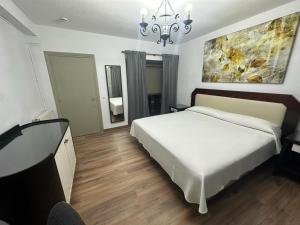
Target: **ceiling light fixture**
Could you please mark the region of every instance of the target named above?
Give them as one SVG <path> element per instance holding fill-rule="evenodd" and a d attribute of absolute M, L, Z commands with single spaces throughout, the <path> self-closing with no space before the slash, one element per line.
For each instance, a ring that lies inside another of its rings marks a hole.
<path fill-rule="evenodd" d="M 152 17 L 153 24 L 151 28 L 153 33 L 159 33 L 159 39 L 156 44 L 160 44 L 162 41 L 165 48 L 167 41 L 170 45 L 174 43 L 171 36 L 172 32 L 177 32 L 180 28 L 180 14 L 176 13 L 168 0 L 162 0 L 162 1 L 156 12 Z M 192 27 L 191 25 L 193 21 L 191 18 L 192 5 L 188 4 L 185 9 L 187 15 L 186 19 L 182 21 L 184 26 L 185 35 L 191 32 Z M 142 36 L 147 36 L 147 28 L 149 24 L 145 20 L 147 13 L 147 9 L 144 8 L 140 10 L 142 21 L 143 22 L 139 23 L 140 27 L 140 32 Z"/>

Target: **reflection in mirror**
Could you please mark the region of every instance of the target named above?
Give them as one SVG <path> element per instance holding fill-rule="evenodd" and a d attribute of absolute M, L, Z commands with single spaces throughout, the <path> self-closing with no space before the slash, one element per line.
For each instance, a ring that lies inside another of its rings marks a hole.
<path fill-rule="evenodd" d="M 121 68 L 120 66 L 112 65 L 105 65 L 107 83 L 108 95 L 109 104 L 111 123 L 112 123 L 124 121 L 124 113 L 123 100 L 122 85 L 121 72 Z"/>

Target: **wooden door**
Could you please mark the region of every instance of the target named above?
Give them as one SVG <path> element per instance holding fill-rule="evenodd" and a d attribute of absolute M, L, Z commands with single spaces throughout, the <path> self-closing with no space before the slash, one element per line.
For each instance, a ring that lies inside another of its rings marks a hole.
<path fill-rule="evenodd" d="M 99 90 L 98 85 L 95 63 L 93 55 L 67 53 L 45 52 L 45 55 L 50 78 L 59 116 L 65 118 L 69 119 L 73 136 L 79 136 L 103 131 L 103 127 L 100 106 Z"/>

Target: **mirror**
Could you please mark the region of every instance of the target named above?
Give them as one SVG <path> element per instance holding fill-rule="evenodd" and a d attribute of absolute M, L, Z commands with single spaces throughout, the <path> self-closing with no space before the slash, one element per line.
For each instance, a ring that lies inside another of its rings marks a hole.
<path fill-rule="evenodd" d="M 107 85 L 108 95 L 108 99 L 109 107 L 111 122 L 112 123 L 124 121 L 124 114 L 123 99 L 122 86 L 121 71 L 121 67 L 116 65 L 107 65 L 105 66 L 106 74 Z"/>

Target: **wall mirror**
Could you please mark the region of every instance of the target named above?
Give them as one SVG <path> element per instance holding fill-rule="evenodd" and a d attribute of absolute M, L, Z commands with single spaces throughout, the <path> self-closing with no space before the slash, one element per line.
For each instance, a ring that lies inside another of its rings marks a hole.
<path fill-rule="evenodd" d="M 121 67 L 117 65 L 106 65 L 105 68 L 106 73 L 106 77 L 108 93 L 108 99 L 110 115 L 111 123 L 119 122 L 124 121 L 124 112 L 123 97 L 122 86 L 121 71 Z"/>

